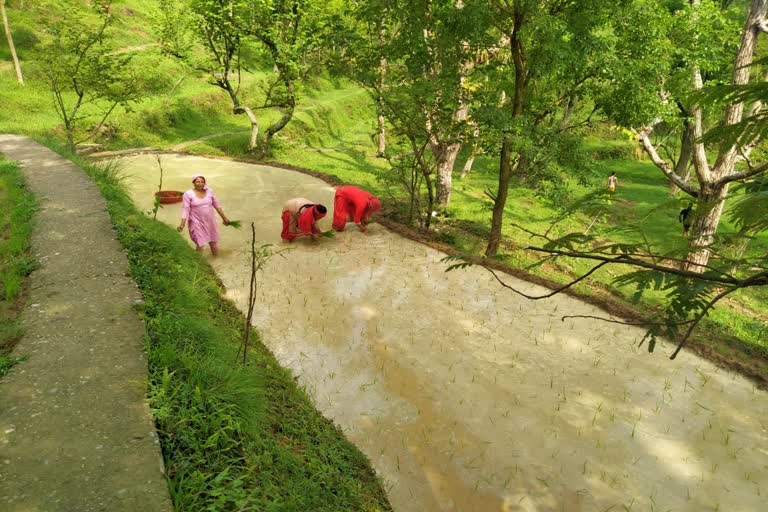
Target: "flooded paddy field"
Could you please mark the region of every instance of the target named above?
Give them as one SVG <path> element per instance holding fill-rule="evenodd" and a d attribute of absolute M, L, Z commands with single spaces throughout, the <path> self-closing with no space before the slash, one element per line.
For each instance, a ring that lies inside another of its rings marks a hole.
<path fill-rule="evenodd" d="M 299 195 L 327 205 L 330 213 L 320 224 L 330 230 L 334 189 L 320 180 L 289 170 L 199 157 L 164 155 L 164 189 L 187 190 L 195 173 L 205 174 L 229 218 L 243 221 L 241 230 L 221 226 L 220 257 L 209 259 L 233 300 L 245 311 L 249 274 L 250 222 L 255 222 L 258 242 L 291 249 L 270 260 L 261 276 L 254 323 L 280 362 L 294 372 L 325 416 L 332 418 L 369 458 L 382 478 L 396 511 L 705 511 L 762 511 L 768 502 L 768 392 L 687 352 L 671 362 L 667 357 L 671 347 L 660 344 L 653 355 L 636 346 L 644 333 L 641 329 L 585 319 L 560 320 L 563 315 L 604 315 L 599 309 L 563 295 L 543 301 L 529 301 L 504 290 L 483 268 L 447 272 L 442 253 L 373 225 L 365 235 L 351 225 L 333 239 L 280 241 L 282 203 Z M 121 159 L 132 197 L 142 210 L 150 211 L 159 176 L 154 156 L 144 155 Z M 181 204 L 162 207 L 157 219 L 176 227 L 180 220 Z M 508 276 L 508 283 L 532 293 L 544 290 Z"/>

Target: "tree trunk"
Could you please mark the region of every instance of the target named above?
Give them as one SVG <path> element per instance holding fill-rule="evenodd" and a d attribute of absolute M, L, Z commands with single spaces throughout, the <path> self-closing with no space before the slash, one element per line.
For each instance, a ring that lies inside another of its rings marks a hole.
<path fill-rule="evenodd" d="M 460 179 L 464 179 L 471 171 L 473 166 L 474 161 L 476 157 L 480 152 L 479 143 L 479 127 L 476 123 L 469 121 L 473 126 L 473 141 L 470 154 L 461 172 Z"/>
<path fill-rule="evenodd" d="M 270 149 L 272 137 L 284 128 L 292 118 L 294 113 L 296 104 L 295 97 L 294 84 L 291 79 L 282 78 L 286 86 L 288 96 L 286 109 L 281 118 L 275 123 L 268 127 L 262 140 L 260 146 L 260 153 L 262 157 L 270 156 L 271 152 Z"/>
<path fill-rule="evenodd" d="M 509 134 L 505 134 L 503 139 L 500 160 L 498 188 L 494 204 L 490 235 L 485 253 L 485 257 L 494 257 L 497 253 L 501 239 L 503 214 L 508 194 L 508 188 L 512 173 L 511 150 L 511 143 L 508 139 Z M 523 12 L 516 11 L 513 15 L 514 23 L 513 31 L 509 39 L 511 48 L 515 72 L 515 88 L 512 114 L 513 118 L 521 117 L 524 110 L 524 98 L 526 85 L 527 65 L 524 47 L 519 37 L 524 20 Z M 514 167 L 519 167 L 520 156 L 519 154 Z"/>
<path fill-rule="evenodd" d="M 258 146 L 259 124 L 257 118 L 251 109 L 240 105 L 237 93 L 232 87 L 228 79 L 225 78 L 217 83 L 222 88 L 229 94 L 233 104 L 233 114 L 246 114 L 251 125 L 251 132 L 249 140 L 249 150 L 252 150 Z"/>
<path fill-rule="evenodd" d="M 674 169 L 674 172 L 684 180 L 682 181 L 688 181 L 690 172 L 690 165 L 694 147 L 694 134 L 695 128 L 693 124 L 686 121 L 684 130 L 681 136 L 681 143 L 679 157 Z M 670 194 L 675 195 L 680 188 L 672 181 L 670 181 Z"/>
<path fill-rule="evenodd" d="M 711 245 L 718 227 L 728 189 L 728 183 L 719 189 L 704 191 L 698 199 L 693 223 L 689 231 L 689 237 L 691 248 L 687 258 L 689 262 L 686 266 L 686 270 L 703 273 L 711 255 Z"/>
<path fill-rule="evenodd" d="M 379 96 L 378 104 L 379 102 L 379 109 L 377 118 L 378 126 L 376 138 L 377 146 L 377 157 L 384 157 L 386 149 L 386 142 L 385 119 L 381 105 L 383 102 L 383 98 Z"/>
<path fill-rule="evenodd" d="M 0 0 L 0 10 L 2 15 L 5 32 L 15 69 L 18 82 L 23 85 L 24 82 L 20 65 L 13 41 L 5 7 L 5 0 Z"/>
<path fill-rule="evenodd" d="M 425 213 L 425 217 L 424 224 L 425 229 L 429 230 L 431 226 L 432 212 L 434 207 L 435 199 L 434 190 L 433 186 L 432 181 L 429 176 L 429 174 L 425 174 L 424 177 L 425 183 L 427 187 L 428 201 L 427 208 Z"/>
<path fill-rule="evenodd" d="M 745 85 L 749 83 L 751 67 L 759 34 L 766 28 L 766 14 L 768 10 L 768 0 L 752 0 L 749 15 L 743 31 L 739 51 L 736 56 L 731 84 L 736 85 Z M 740 145 L 738 142 L 727 147 L 722 145 L 715 165 L 714 174 L 716 179 L 733 172 Z M 724 124 L 729 127 L 742 121 L 744 103 L 736 103 L 726 107 Z"/>
<path fill-rule="evenodd" d="M 440 207 L 446 207 L 450 204 L 452 189 L 452 175 L 456 159 L 461 147 L 460 143 L 456 142 L 450 144 L 440 143 L 432 145 L 432 150 L 436 160 L 437 174 L 437 189 L 436 204 Z"/>
<path fill-rule="evenodd" d="M 477 154 L 475 147 L 473 147 L 470 155 L 465 163 L 461 173 L 460 178 L 463 179 L 471 172 L 473 165 L 475 159 Z"/>
<path fill-rule="evenodd" d="M 247 116 L 251 124 L 251 130 L 248 149 L 252 150 L 256 148 L 258 144 L 259 126 L 258 121 L 251 109 L 247 107 L 243 107 L 242 110 Z"/>
<path fill-rule="evenodd" d="M 385 116 L 384 114 L 385 110 L 383 91 L 386 78 L 387 65 L 388 65 L 386 57 L 382 54 L 380 56 L 378 74 L 378 88 L 377 109 L 377 118 L 378 126 L 376 139 L 377 145 L 377 157 L 384 157 L 386 149 Z M 378 41 L 380 50 L 384 46 L 386 37 L 384 29 L 380 23 L 378 33 L 379 38 Z"/>
<path fill-rule="evenodd" d="M 507 198 L 510 179 L 512 174 L 511 151 L 511 143 L 506 139 L 502 145 L 500 159 L 499 187 L 494 203 L 490 234 L 488 244 L 485 253 L 485 257 L 493 257 L 497 254 L 501 239 L 503 217 L 503 213 Z"/>

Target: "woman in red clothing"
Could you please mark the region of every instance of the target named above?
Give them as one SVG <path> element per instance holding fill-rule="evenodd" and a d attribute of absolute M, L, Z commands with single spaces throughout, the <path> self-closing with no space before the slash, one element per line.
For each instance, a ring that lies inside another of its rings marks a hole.
<path fill-rule="evenodd" d="M 367 230 L 366 225 L 370 220 L 373 212 L 378 211 L 381 207 L 381 201 L 370 193 L 350 185 L 338 187 L 335 194 L 333 224 L 333 228 L 338 231 L 343 231 L 347 222 L 351 221 L 358 225 L 359 229 L 364 232 Z"/>
<path fill-rule="evenodd" d="M 317 227 L 316 222 L 325 216 L 327 212 L 326 207 L 320 204 L 316 204 L 305 198 L 295 198 L 287 201 L 284 206 L 282 214 L 283 229 L 281 235 L 282 239 L 292 242 L 296 238 L 303 236 L 311 236 L 315 241 L 322 234 L 321 230 Z"/>

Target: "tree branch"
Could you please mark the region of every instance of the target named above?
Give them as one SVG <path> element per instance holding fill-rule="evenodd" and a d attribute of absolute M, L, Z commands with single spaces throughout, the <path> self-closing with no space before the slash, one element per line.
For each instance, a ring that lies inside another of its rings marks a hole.
<path fill-rule="evenodd" d="M 674 360 L 690 338 L 695 328 L 714 305 L 720 300 L 731 293 L 741 288 L 739 287 L 733 287 L 735 288 L 730 288 L 723 291 L 714 297 L 702 310 L 689 327 L 683 338 L 679 343 L 675 351 L 671 354 L 670 359 Z"/>
<path fill-rule="evenodd" d="M 702 280 L 702 274 L 681 269 L 673 268 L 648 262 L 624 255 L 612 258 L 601 254 L 589 253 L 571 252 L 554 249 L 549 249 L 537 247 L 526 247 L 527 250 L 562 256 L 566 256 L 599 261 L 604 261 L 635 266 L 646 269 L 675 274 L 684 277 L 688 277 L 693 279 Z M 712 276 L 706 276 L 704 279 L 708 281 L 726 285 L 736 285 L 742 282 L 733 277 L 721 274 L 722 277 Z"/>
<path fill-rule="evenodd" d="M 633 130 L 637 135 L 639 140 L 655 165 L 674 183 L 681 189 L 693 197 L 698 198 L 699 194 L 698 190 L 684 180 L 672 170 L 670 164 L 661 158 L 649 138 L 649 134 L 653 129 L 649 127 L 645 127 L 639 130 Z"/>
<path fill-rule="evenodd" d="M 566 315 L 561 317 L 561 320 L 582 318 L 585 319 L 594 319 L 609 323 L 633 326 L 657 326 L 680 325 L 686 325 L 695 321 L 691 319 L 683 321 L 670 323 L 660 322 L 636 321 L 626 321 L 616 320 L 608 318 L 590 315 Z"/>
<path fill-rule="evenodd" d="M 510 286 L 500 279 L 494 270 L 484 265 L 480 264 L 480 266 L 484 268 L 493 275 L 496 280 L 504 287 L 519 295 L 531 300 L 539 300 L 548 298 L 560 293 L 585 279 L 602 267 L 613 262 L 611 261 L 604 261 L 597 265 L 583 275 L 563 286 L 547 294 L 539 296 L 534 296 L 526 294 Z"/>
<path fill-rule="evenodd" d="M 119 103 L 119 101 L 115 101 L 112 105 L 104 115 L 98 124 L 94 129 L 89 136 L 74 143 L 77 144 L 81 144 L 92 138 L 97 134 L 99 129 L 101 128 L 108 117 L 114 109 Z"/>
<path fill-rule="evenodd" d="M 757 167 L 752 167 L 750 163 L 748 162 L 749 169 L 745 171 L 739 172 L 724 176 L 715 183 L 715 187 L 719 187 L 728 183 L 745 180 L 762 173 L 768 170 L 768 162 L 765 163 Z"/>

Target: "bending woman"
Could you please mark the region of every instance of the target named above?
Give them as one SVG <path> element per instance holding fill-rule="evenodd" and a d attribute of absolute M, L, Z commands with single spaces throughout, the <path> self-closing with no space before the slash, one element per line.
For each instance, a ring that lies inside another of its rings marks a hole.
<path fill-rule="evenodd" d="M 351 221 L 355 223 L 361 231 L 365 232 L 367 229 L 366 225 L 370 222 L 373 212 L 378 211 L 381 207 L 381 201 L 370 193 L 361 189 L 350 185 L 340 187 L 336 190 L 334 204 L 333 228 L 338 231 L 343 231 L 347 222 Z"/>
<path fill-rule="evenodd" d="M 218 254 L 217 245 L 220 238 L 214 214 L 214 208 L 225 224 L 229 222 L 213 192 L 207 185 L 205 177 L 198 174 L 191 179 L 194 187 L 183 194 L 183 206 L 181 222 L 177 229 L 180 233 L 184 229 L 184 225 L 188 222 L 190 239 L 195 243 L 197 251 L 203 251 L 205 244 L 209 245 L 214 256 Z"/>

